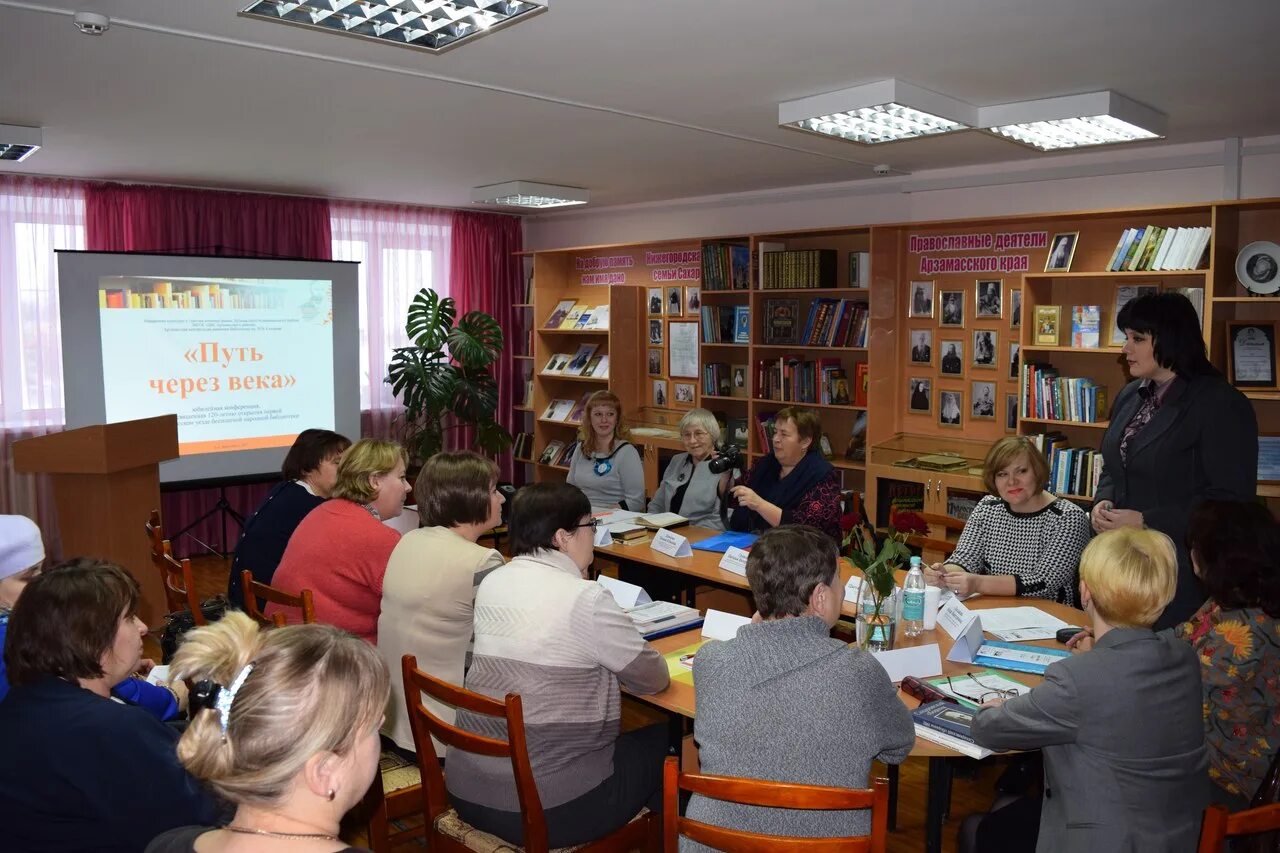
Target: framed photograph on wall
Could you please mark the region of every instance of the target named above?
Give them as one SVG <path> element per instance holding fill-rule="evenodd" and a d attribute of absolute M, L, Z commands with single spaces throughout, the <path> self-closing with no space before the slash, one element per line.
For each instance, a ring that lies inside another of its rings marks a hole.
<path fill-rule="evenodd" d="M 1022 290 L 1014 288 L 1009 290 L 1010 310 L 1010 327 L 1017 330 L 1021 325 Z"/>
<path fill-rule="evenodd" d="M 1009 364 L 1009 379 L 1018 379 L 1019 375 L 1020 361 L 1019 357 L 1020 351 L 1020 344 L 1016 342 L 1010 343 Z"/>
<path fill-rule="evenodd" d="M 932 397 L 931 390 L 932 379 L 922 377 L 917 377 L 908 379 L 908 412 L 913 413 L 929 413 L 931 409 L 931 401 Z"/>
<path fill-rule="evenodd" d="M 700 309 L 701 305 L 700 296 L 700 287 L 690 286 L 685 286 L 685 312 L 687 316 L 694 317 L 700 317 Z"/>
<path fill-rule="evenodd" d="M 661 376 L 663 369 L 663 350 L 651 348 L 648 351 L 648 375 L 653 376 Z"/>
<path fill-rule="evenodd" d="M 664 341 L 664 321 L 660 319 L 651 319 L 649 322 L 649 344 L 661 345 Z"/>
<path fill-rule="evenodd" d="M 690 383 L 677 382 L 673 384 L 674 399 L 677 404 L 692 405 L 695 399 L 695 385 Z"/>
<path fill-rule="evenodd" d="M 1065 272 L 1070 270 L 1071 265 L 1079 236 L 1079 232 L 1062 232 L 1054 235 L 1050 243 L 1050 250 L 1046 260 L 1045 272 Z"/>
<path fill-rule="evenodd" d="M 940 342 L 941 357 L 940 362 L 940 373 L 945 376 L 960 377 L 964 372 L 964 342 L 960 340 L 944 340 Z"/>
<path fill-rule="evenodd" d="M 998 334 L 995 330 L 982 329 L 973 331 L 973 358 L 972 363 L 973 367 L 992 368 L 997 367 L 996 355 L 998 344 Z"/>
<path fill-rule="evenodd" d="M 656 287 L 647 289 L 648 297 L 647 305 L 648 309 L 647 313 L 651 316 L 661 316 L 663 313 L 663 293 L 661 287 Z"/>
<path fill-rule="evenodd" d="M 652 397 L 653 405 L 660 407 L 664 407 L 668 405 L 667 388 L 667 382 L 664 380 L 652 380 Z"/>
<path fill-rule="evenodd" d="M 962 413 L 963 395 L 962 391 L 940 390 L 939 395 L 939 426 L 960 428 L 962 424 Z"/>
<path fill-rule="evenodd" d="M 1005 431 L 1009 433 L 1016 433 L 1017 429 L 1018 411 L 1018 395 L 1013 393 L 1006 393 L 1005 398 Z"/>
<path fill-rule="evenodd" d="M 912 281 L 910 283 L 908 309 L 908 318 L 934 318 L 934 281 Z"/>
<path fill-rule="evenodd" d="M 971 383 L 971 418 L 994 420 L 996 416 L 996 382 L 976 381 Z"/>
<path fill-rule="evenodd" d="M 1003 313 L 1003 291 L 1004 287 L 1002 279 L 993 279 L 991 280 L 977 280 L 975 290 L 975 317 L 979 319 L 993 319 L 1000 318 Z"/>
<path fill-rule="evenodd" d="M 964 324 L 964 308 L 965 300 L 963 291 L 941 291 L 939 299 L 940 307 L 939 325 L 942 327 L 963 328 Z"/>
<path fill-rule="evenodd" d="M 913 329 L 909 331 L 911 348 L 909 360 L 911 364 L 926 365 L 932 364 L 933 359 L 932 338 L 932 329 Z"/>
<path fill-rule="evenodd" d="M 1227 334 L 1228 380 L 1236 387 L 1250 389 L 1277 389 L 1277 382 L 1277 338 L 1276 323 L 1271 321 L 1227 321 Z"/>
<path fill-rule="evenodd" d="M 681 286 L 672 286 L 666 288 L 666 315 L 670 317 L 679 317 L 683 315 L 683 295 Z"/>

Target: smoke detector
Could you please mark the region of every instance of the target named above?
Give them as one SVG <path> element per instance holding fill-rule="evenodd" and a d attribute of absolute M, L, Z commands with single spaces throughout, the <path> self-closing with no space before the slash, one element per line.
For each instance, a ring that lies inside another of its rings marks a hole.
<path fill-rule="evenodd" d="M 73 22 L 79 31 L 87 35 L 99 36 L 110 28 L 110 18 L 102 14 L 84 11 L 79 11 L 73 14 Z"/>

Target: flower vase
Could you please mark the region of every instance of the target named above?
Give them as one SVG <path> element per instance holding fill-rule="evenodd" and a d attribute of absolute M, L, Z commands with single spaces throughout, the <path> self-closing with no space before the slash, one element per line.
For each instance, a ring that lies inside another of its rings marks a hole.
<path fill-rule="evenodd" d="M 860 605 L 856 622 L 857 642 L 860 649 L 873 652 L 893 650 L 896 631 L 896 596 L 894 592 L 880 599 L 871 583 L 863 581 Z"/>

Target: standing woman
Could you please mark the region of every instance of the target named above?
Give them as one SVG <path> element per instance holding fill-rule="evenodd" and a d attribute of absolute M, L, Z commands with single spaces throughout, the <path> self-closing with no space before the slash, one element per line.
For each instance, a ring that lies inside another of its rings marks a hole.
<path fill-rule="evenodd" d="M 1144 296 L 1125 305 L 1115 321 L 1127 339 L 1122 350 L 1133 379 L 1116 398 L 1101 448 L 1105 463 L 1091 513 L 1092 527 L 1099 533 L 1124 527 L 1151 528 L 1167 534 L 1177 548 L 1177 592 L 1154 626 L 1158 630 L 1188 620 L 1206 599 L 1204 588 L 1194 574 L 1185 543 L 1189 517 L 1196 506 L 1204 500 L 1252 500 L 1256 492 L 1258 429 L 1255 413 L 1247 398 L 1230 385 L 1207 359 L 1198 316 L 1191 302 L 1181 294 L 1165 292 Z"/>
<path fill-rule="evenodd" d="M 338 462 L 342 454 L 352 443 L 349 439 L 333 431 L 321 429 L 306 429 L 299 434 L 287 454 L 282 467 L 283 481 L 272 488 L 261 505 L 246 522 L 235 552 L 228 585 L 228 598 L 234 606 L 244 608 L 241 571 L 248 568 L 258 582 L 270 585 L 291 536 L 305 516 L 329 497 L 336 481 Z"/>
<path fill-rule="evenodd" d="M 721 495 L 728 484 L 729 472 L 717 475 L 710 470 L 709 463 L 714 454 L 719 425 L 710 411 L 702 408 L 695 408 L 684 415 L 679 424 L 680 433 L 686 452 L 677 454 L 670 460 L 657 491 L 647 507 L 648 512 L 674 512 L 688 518 L 692 524 L 721 531 L 725 527 L 720 513 Z"/>
<path fill-rule="evenodd" d="M 619 398 L 612 391 L 603 390 L 593 393 L 588 399 L 579 432 L 579 442 L 571 457 L 567 482 L 581 489 L 590 501 L 593 511 L 607 511 L 619 508 L 634 511 L 644 511 L 644 471 L 639 451 L 628 441 Z"/>
<path fill-rule="evenodd" d="M 773 453 L 762 457 L 754 464 L 747 478 L 748 485 L 734 486 L 732 493 L 738 504 L 730 520 L 731 530 L 758 532 L 783 524 L 803 524 L 813 526 L 840 542 L 840 483 L 835 469 L 819 452 L 818 445 L 822 426 L 817 415 L 810 410 L 788 407 L 776 412 L 773 442 Z"/>
<path fill-rule="evenodd" d="M 382 522 L 400 515 L 409 486 L 405 478 L 406 458 L 403 448 L 394 442 L 362 438 L 342 456 L 331 500 L 307 514 L 291 538 L 271 584 L 294 595 L 305 589 L 313 590 L 316 620 L 342 628 L 376 645 L 384 578 L 389 559 L 400 538 L 399 532 Z M 294 619 L 297 610 L 272 604 L 265 609 L 268 617 L 279 611 Z"/>

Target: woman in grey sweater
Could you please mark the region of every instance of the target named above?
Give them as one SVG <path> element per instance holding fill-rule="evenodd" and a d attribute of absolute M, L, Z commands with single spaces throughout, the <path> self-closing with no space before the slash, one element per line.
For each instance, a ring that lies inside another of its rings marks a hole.
<path fill-rule="evenodd" d="M 695 737 L 699 744 L 701 771 L 711 774 L 853 788 L 866 788 L 872 759 L 896 765 L 906 759 L 915 742 L 913 721 L 883 667 L 870 656 L 828 636 L 844 602 L 836 544 L 830 537 L 809 526 L 783 525 L 764 532 L 751 549 L 746 573 L 759 610 L 756 621 L 741 628 L 733 641 L 708 643 L 696 654 L 693 669 L 696 692 Z M 690 818 L 710 824 L 757 832 L 800 837 L 866 835 L 870 830 L 869 811 L 803 811 L 738 805 L 693 795 L 686 813 Z M 681 839 L 681 853 L 708 850 L 702 845 Z"/>
<path fill-rule="evenodd" d="M 718 530 L 724 530 L 724 523 L 720 511 L 722 493 L 729 483 L 729 472 L 714 474 L 708 466 L 714 455 L 720 428 L 713 414 L 704 408 L 695 408 L 684 415 L 679 422 L 679 430 L 686 452 L 677 454 L 670 460 L 657 490 L 647 506 L 648 513 L 673 512 L 688 518 L 692 524 Z"/>
<path fill-rule="evenodd" d="M 570 458 L 567 483 L 578 487 L 589 499 L 594 513 L 620 508 L 639 512 L 644 510 L 644 478 L 643 465 L 639 451 L 628 441 L 619 398 L 612 391 L 602 390 L 591 394 L 584 408 L 583 421 L 579 428 L 579 441 Z"/>

